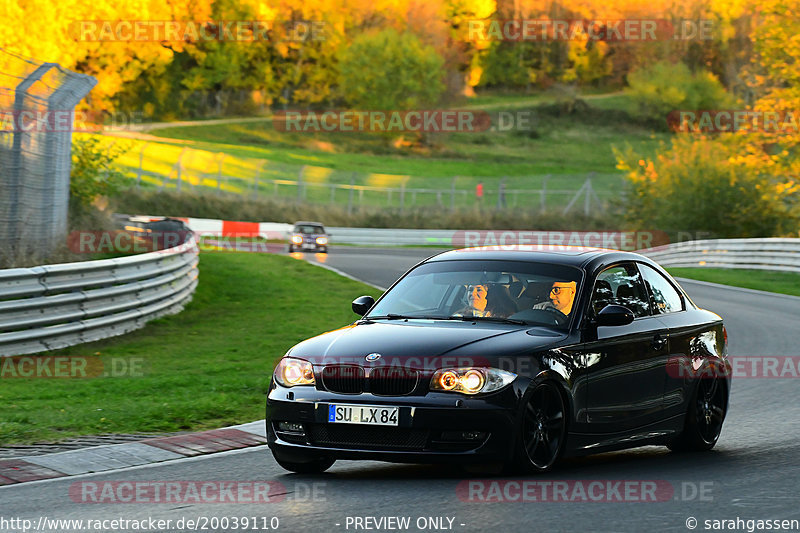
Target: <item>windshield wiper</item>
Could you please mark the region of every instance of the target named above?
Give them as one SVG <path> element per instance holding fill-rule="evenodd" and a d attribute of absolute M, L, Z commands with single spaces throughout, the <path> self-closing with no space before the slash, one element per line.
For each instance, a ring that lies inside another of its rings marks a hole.
<path fill-rule="evenodd" d="M 368 320 L 386 319 L 390 320 L 407 319 L 436 320 L 467 321 L 487 321 L 523 325 L 528 325 L 528 323 L 524 321 L 515 319 L 499 317 L 483 317 L 461 316 L 413 316 L 391 313 L 385 315 L 365 317 L 361 320 L 369 321 Z"/>
<path fill-rule="evenodd" d="M 387 313 L 389 314 L 384 315 L 364 317 L 365 320 L 384 319 L 392 320 L 403 319 L 430 319 L 436 317 L 422 316 L 413 316 L 391 313 Z"/>
<path fill-rule="evenodd" d="M 478 316 L 466 316 L 462 317 L 456 316 L 452 316 L 447 319 L 455 320 L 470 321 L 487 321 L 503 323 L 507 323 L 521 325 L 529 325 L 528 323 L 522 320 L 500 317 L 496 317 L 486 316 L 482 317 Z"/>

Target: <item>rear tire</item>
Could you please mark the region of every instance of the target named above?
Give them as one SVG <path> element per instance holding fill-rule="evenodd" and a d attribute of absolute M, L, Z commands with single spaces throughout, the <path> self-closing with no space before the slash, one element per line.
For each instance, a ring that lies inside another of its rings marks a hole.
<path fill-rule="evenodd" d="M 712 449 L 718 440 L 727 410 L 727 404 L 726 383 L 720 378 L 714 377 L 712 378 L 700 378 L 688 407 L 683 432 L 666 446 L 673 451 L 704 451 Z"/>

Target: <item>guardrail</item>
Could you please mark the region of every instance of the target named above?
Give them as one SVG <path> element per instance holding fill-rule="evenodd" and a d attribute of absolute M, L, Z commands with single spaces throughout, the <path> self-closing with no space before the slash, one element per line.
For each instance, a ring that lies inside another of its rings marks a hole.
<path fill-rule="evenodd" d="M 796 272 L 800 272 L 800 238 L 760 238 L 758 239 L 734 239 L 690 241 L 672 244 L 639 252 L 666 267 L 705 267 L 751 269 Z"/>
<path fill-rule="evenodd" d="M 198 282 L 198 246 L 193 236 L 179 246 L 159 251 L 113 259 L 0 270 L 0 357 L 46 351 L 123 334 L 142 327 L 146 322 L 165 315 L 179 313 L 191 299 Z"/>
<path fill-rule="evenodd" d="M 333 248 L 338 244 L 367 245 L 371 246 L 428 245 L 443 247 L 461 247 L 473 245 L 467 234 L 472 233 L 483 235 L 476 245 L 501 244 L 513 244 L 525 238 L 527 243 L 577 244 L 633 250 L 639 241 L 637 234 L 646 232 L 505 231 L 481 230 L 475 231 L 444 229 L 360 228 L 329 226 L 330 243 Z M 653 248 L 635 250 L 665 266 L 674 267 L 707 267 L 752 269 L 800 272 L 800 238 L 757 238 L 753 239 L 729 239 L 686 241 Z M 205 219 L 182 218 L 192 230 L 201 235 L 234 236 L 240 232 L 249 236 L 258 235 L 268 239 L 286 239 L 294 225 L 274 222 L 253 223 Z M 494 242 L 486 238 L 491 233 L 495 236 Z M 510 238 L 506 241 L 504 233 L 510 233 Z M 161 217 L 140 217 L 146 219 Z"/>
<path fill-rule="evenodd" d="M 346 244 L 378 246 L 417 245 L 438 245 L 448 247 L 452 245 L 452 240 L 455 230 L 439 229 L 401 229 L 371 228 L 325 227 L 331 238 L 331 246 L 340 243 Z M 287 230 L 291 231 L 292 225 Z"/>

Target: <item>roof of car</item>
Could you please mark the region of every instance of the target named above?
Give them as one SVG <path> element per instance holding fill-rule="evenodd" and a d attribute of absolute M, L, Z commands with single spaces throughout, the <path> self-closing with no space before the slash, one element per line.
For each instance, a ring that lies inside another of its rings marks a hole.
<path fill-rule="evenodd" d="M 613 260 L 640 260 L 647 259 L 638 254 L 616 250 L 600 248 L 562 245 L 519 245 L 507 246 L 494 246 L 480 247 L 461 249 L 448 251 L 432 257 L 427 261 L 472 260 L 518 260 L 532 262 L 554 263 L 575 266 L 583 266 L 595 259 L 606 256 Z"/>
<path fill-rule="evenodd" d="M 309 225 L 320 226 L 324 226 L 323 224 L 319 222 L 309 221 L 298 221 L 294 223 L 295 226 L 300 225 Z"/>

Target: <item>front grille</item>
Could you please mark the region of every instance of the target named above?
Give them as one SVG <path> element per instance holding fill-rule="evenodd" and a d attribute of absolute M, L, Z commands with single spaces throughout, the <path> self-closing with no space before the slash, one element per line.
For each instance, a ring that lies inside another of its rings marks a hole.
<path fill-rule="evenodd" d="M 341 448 L 411 450 L 423 450 L 426 446 L 429 435 L 429 430 L 392 427 L 381 427 L 358 425 L 314 424 L 310 426 L 310 439 L 312 444 L 322 446 Z"/>
<path fill-rule="evenodd" d="M 372 394 L 381 395 L 393 396 L 410 394 L 416 387 L 418 379 L 418 371 L 395 367 L 379 367 L 371 370 L 369 380 L 369 387 Z"/>
<path fill-rule="evenodd" d="M 342 393 L 357 394 L 362 392 L 365 378 L 364 369 L 358 366 L 352 365 L 329 365 L 322 370 L 321 381 L 325 390 Z"/>
<path fill-rule="evenodd" d="M 318 388 L 333 392 L 351 394 L 357 394 L 367 391 L 377 395 L 390 396 L 409 395 L 416 389 L 419 379 L 418 371 L 397 367 L 377 367 L 370 370 L 369 378 L 365 378 L 365 368 L 355 365 L 330 365 L 323 368 Z"/>

